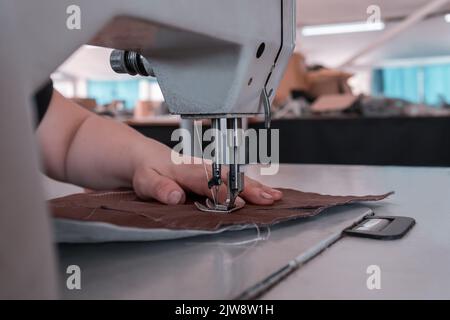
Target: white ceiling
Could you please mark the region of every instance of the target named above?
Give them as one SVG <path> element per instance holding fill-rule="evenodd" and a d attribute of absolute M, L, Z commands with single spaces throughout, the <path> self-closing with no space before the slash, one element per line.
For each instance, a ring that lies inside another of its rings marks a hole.
<path fill-rule="evenodd" d="M 297 0 L 297 26 L 316 24 L 324 24 L 357 21 L 363 21 L 367 19 L 366 10 L 368 6 L 375 4 L 381 8 L 381 19 L 386 20 L 406 16 L 432 0 Z M 364 65 L 376 64 L 386 59 L 413 58 L 435 56 L 450 56 L 450 24 L 445 22 L 443 17 L 435 17 L 419 23 L 406 31 L 388 43 L 361 59 L 357 62 Z M 304 52 L 309 63 L 318 63 L 333 67 L 338 65 L 354 54 L 359 49 L 363 48 L 382 35 L 383 31 L 311 37 L 301 37 L 301 29 L 298 27 L 297 38 L 297 50 Z M 80 49 L 59 70 L 74 76 L 84 78 L 118 78 L 125 77 L 116 74 L 109 68 L 109 50 L 96 48 Z M 391 22 L 387 24 L 387 30 L 399 22 Z M 450 13 L 450 0 L 449 5 L 441 9 L 447 9 Z"/>
<path fill-rule="evenodd" d="M 401 17 L 409 14 L 421 6 L 431 2 L 431 0 L 297 0 L 297 23 L 301 25 L 335 23 L 353 21 L 365 21 L 367 17 L 366 11 L 369 6 L 375 5 L 380 6 L 382 18 L 390 18 Z M 449 4 L 446 8 L 450 8 Z"/>
<path fill-rule="evenodd" d="M 450 24 L 445 22 L 442 17 L 437 17 L 422 22 L 412 27 L 389 42 L 378 48 L 358 61 L 359 65 L 370 65 L 377 64 L 385 60 L 413 58 L 437 56 L 450 56 Z M 383 31 L 379 32 L 372 32 L 348 34 L 311 37 L 298 36 L 297 45 L 297 49 L 304 53 L 309 63 L 318 63 L 330 66 L 336 66 L 342 63 L 353 54 L 359 50 L 365 47 L 382 35 Z M 395 24 L 387 24 L 386 29 L 387 30 Z"/>
<path fill-rule="evenodd" d="M 431 1 L 429 0 L 326 0 L 297 0 L 297 25 L 325 24 L 358 21 L 365 21 L 367 17 L 366 9 L 369 5 L 376 4 L 381 8 L 381 19 L 388 20 L 405 17 Z M 445 22 L 442 16 L 440 16 L 420 22 L 370 54 L 359 60 L 357 64 L 368 65 L 377 64 L 384 60 L 436 56 L 450 56 L 450 24 Z M 365 47 L 399 22 L 387 23 L 385 31 L 309 37 L 303 37 L 299 27 L 297 39 L 297 50 L 301 51 L 306 55 L 308 62 L 323 64 L 329 66 L 338 66 L 357 51 Z M 442 7 L 439 11 L 450 10 L 450 0 L 449 4 Z"/>
<path fill-rule="evenodd" d="M 83 46 L 75 52 L 65 61 L 63 65 L 59 67 L 58 71 L 64 74 L 83 79 L 130 79 L 130 76 L 115 73 L 111 68 L 109 62 L 109 55 L 112 50 L 104 48 L 87 46 Z"/>

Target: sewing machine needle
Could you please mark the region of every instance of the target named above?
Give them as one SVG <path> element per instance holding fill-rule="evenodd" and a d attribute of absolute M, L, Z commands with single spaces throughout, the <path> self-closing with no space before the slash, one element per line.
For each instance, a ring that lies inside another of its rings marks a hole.
<path fill-rule="evenodd" d="M 219 202 L 218 198 L 219 194 L 219 186 L 215 185 L 217 186 L 214 186 L 214 194 L 213 198 L 214 204 L 216 207 Z"/>

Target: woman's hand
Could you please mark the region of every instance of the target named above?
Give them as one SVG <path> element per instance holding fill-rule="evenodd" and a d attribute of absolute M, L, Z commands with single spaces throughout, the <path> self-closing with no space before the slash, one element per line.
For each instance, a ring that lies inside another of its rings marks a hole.
<path fill-rule="evenodd" d="M 96 190 L 109 190 L 124 187 L 133 187 L 138 195 L 143 198 L 154 198 L 163 203 L 170 204 L 184 203 L 186 196 L 185 190 L 209 197 L 212 195 L 207 186 L 207 179 L 203 164 L 175 164 L 172 160 L 172 149 L 152 139 L 147 138 L 128 126 L 119 122 L 102 118 L 82 108 L 55 91 L 46 114 L 37 131 L 45 172 L 52 178 Z M 246 178 L 241 196 L 246 200 L 255 204 L 268 205 L 281 198 L 282 193 L 248 178 Z M 224 181 L 219 193 L 219 201 L 225 201 L 227 193 L 226 189 L 227 175 L 224 169 L 222 180 Z M 211 169 L 209 163 L 207 167 L 209 177 L 211 177 Z M 243 201 L 240 197 L 237 201 Z"/>
<path fill-rule="evenodd" d="M 185 191 L 189 191 L 212 198 L 211 190 L 208 187 L 208 179 L 206 176 L 204 165 L 200 164 L 172 164 L 171 170 L 159 170 L 167 172 L 163 175 L 153 168 L 146 166 L 142 166 L 137 169 L 133 178 L 133 187 L 136 193 L 142 198 L 154 198 L 163 203 L 170 204 L 179 204 L 184 203 L 186 199 L 186 195 Z M 270 205 L 282 198 L 282 192 L 264 185 L 250 178 L 246 177 L 244 183 L 244 189 L 236 200 L 237 203 L 241 203 L 245 200 L 255 204 L 264 205 Z M 222 202 L 226 199 L 227 193 L 227 171 L 223 167 L 222 178 L 223 182 L 219 190 L 219 201 Z M 211 176 L 211 169 L 209 163 L 206 165 L 209 178 Z"/>

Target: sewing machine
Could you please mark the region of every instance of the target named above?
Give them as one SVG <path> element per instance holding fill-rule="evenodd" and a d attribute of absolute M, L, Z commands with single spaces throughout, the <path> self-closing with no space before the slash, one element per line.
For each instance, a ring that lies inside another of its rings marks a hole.
<path fill-rule="evenodd" d="M 155 21 L 138 19 L 123 16 L 115 18 L 98 33 L 90 43 L 96 45 L 121 49 L 112 51 L 110 58 L 110 65 L 114 71 L 125 74 L 156 77 L 160 86 L 171 113 L 190 119 L 211 119 L 213 129 L 218 132 L 214 135 L 215 150 L 208 185 L 212 192 L 213 202 L 208 200 L 205 205 L 196 202 L 198 209 L 209 212 L 228 213 L 236 209 L 235 200 L 244 187 L 244 174 L 241 169 L 245 159 L 242 134 L 242 118 L 264 113 L 267 129 L 270 125 L 270 104 L 294 47 L 295 37 L 295 4 L 294 0 L 244 1 L 197 1 L 190 3 L 186 11 L 179 11 L 187 14 L 190 23 L 183 25 L 178 20 L 178 14 L 162 18 L 156 15 Z M 224 204 L 218 202 L 218 192 L 222 182 L 222 165 L 228 165 L 227 198 Z M 177 8 L 173 3 L 167 4 L 159 3 L 156 9 L 164 12 L 165 7 Z"/>
<path fill-rule="evenodd" d="M 220 119 L 220 125 L 229 120 L 231 129 L 246 115 L 264 112 L 264 99 L 271 100 L 270 89 L 275 89 L 294 42 L 293 1 L 261 0 L 140 0 L 76 1 L 81 10 L 81 29 L 67 29 L 67 8 L 74 3 L 70 0 L 43 0 L 39 1 L 2 1 L 0 13 L 0 66 L 1 70 L 0 147 L 2 151 L 0 195 L 0 251 L 2 255 L 0 298 L 57 298 L 57 286 L 63 298 L 223 299 L 257 297 L 269 298 L 328 299 L 448 298 L 450 285 L 449 232 L 448 206 L 449 172 L 447 168 L 403 168 L 356 166 L 283 165 L 277 177 L 263 177 L 261 183 L 331 194 L 366 194 L 396 190 L 396 197 L 373 209 L 380 214 L 414 216 L 420 225 L 405 238 L 394 243 L 342 236 L 342 231 L 356 224 L 374 211 L 364 206 L 341 207 L 316 218 L 263 230 L 255 242 L 255 229 L 231 232 L 215 237 L 198 237 L 187 240 L 140 243 L 60 246 L 57 269 L 49 219 L 46 210 L 32 126 L 31 97 L 57 67 L 82 44 L 89 43 L 141 54 L 147 61 L 134 59 L 136 71 L 156 74 L 172 112 L 184 115 Z M 67 290 L 67 267 L 74 264 L 81 265 L 83 274 L 82 290 Z M 373 275 L 366 273 L 373 264 L 379 266 L 382 273 L 382 289 L 370 288 L 366 281 Z M 247 170 L 250 176 L 257 177 L 257 173 Z"/>
<path fill-rule="evenodd" d="M 2 162 L 0 173 L 2 180 L 0 199 L 2 213 L 0 227 L 2 254 L 8 257 L 9 272 L 3 272 L 0 279 L 4 291 L 24 297 L 55 297 L 56 277 L 50 225 L 44 203 L 44 198 L 39 175 L 37 152 L 32 130 L 32 97 L 56 69 L 83 43 L 122 50 L 111 60 L 116 70 L 130 73 L 155 74 L 172 113 L 193 118 L 212 118 L 214 127 L 238 129 L 242 118 L 256 114 L 265 113 L 269 124 L 270 103 L 294 47 L 295 33 L 295 9 L 293 0 L 116 0 L 100 1 L 78 0 L 75 4 L 70 0 L 43 0 L 27 2 L 2 1 L 0 13 L 0 35 L 2 46 L 0 53 L 0 65 L 2 72 L 0 84 L 0 95 L 5 108 L 1 108 L 0 123 Z M 215 190 L 221 182 L 221 164 L 230 164 L 228 201 L 223 206 L 210 208 L 217 211 L 228 211 L 234 207 L 234 200 L 243 187 L 243 175 L 239 164 L 217 161 L 213 165 L 214 174 L 209 184 Z M 231 142 L 230 149 L 236 148 L 235 143 Z M 34 279 L 32 286 L 26 279 Z M 8 248 L 7 243 L 16 243 Z M 22 265 L 30 267 L 17 268 Z"/>

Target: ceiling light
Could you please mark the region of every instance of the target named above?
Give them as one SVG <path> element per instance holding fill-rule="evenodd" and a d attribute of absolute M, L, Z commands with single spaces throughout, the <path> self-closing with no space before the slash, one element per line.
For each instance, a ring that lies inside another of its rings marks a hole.
<path fill-rule="evenodd" d="M 358 32 L 379 31 L 385 29 L 385 24 L 382 22 L 373 23 L 365 22 L 357 22 L 353 23 L 345 23 L 324 25 L 306 26 L 302 28 L 302 36 L 310 36 L 327 35 L 334 34 L 353 33 Z"/>

